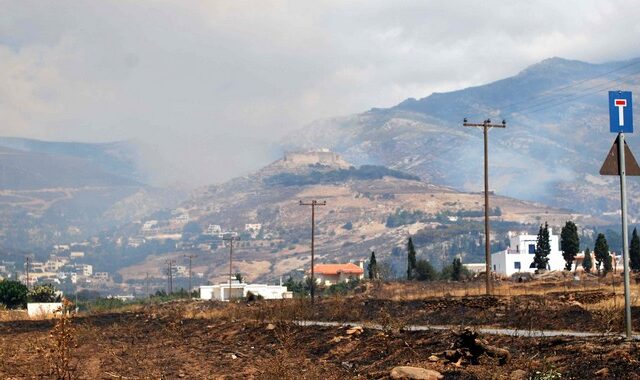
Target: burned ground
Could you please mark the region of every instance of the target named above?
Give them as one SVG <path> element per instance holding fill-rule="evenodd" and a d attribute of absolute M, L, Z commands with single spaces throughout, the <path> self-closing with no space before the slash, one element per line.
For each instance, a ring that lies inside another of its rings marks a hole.
<path fill-rule="evenodd" d="M 503 365 L 498 358 L 481 355 L 477 365 L 466 359 L 450 359 L 463 327 L 487 325 L 523 328 L 525 324 L 533 329 L 544 328 L 598 331 L 597 324 L 603 320 L 600 309 L 589 307 L 609 300 L 607 291 L 562 291 L 506 297 L 469 296 L 428 297 L 412 300 L 395 300 L 375 298 L 371 292 L 366 291 L 355 295 L 320 299 L 312 309 L 308 300 L 300 299 L 227 304 L 215 302 L 178 302 L 137 306 L 116 312 L 75 316 L 72 322 L 75 344 L 71 349 L 71 367 L 74 378 L 89 379 L 167 379 L 183 378 L 204 379 L 344 379 L 348 378 L 387 379 L 393 366 L 407 365 L 437 370 L 447 379 L 508 379 L 516 375 L 526 378 L 553 378 L 557 373 L 568 379 L 601 378 L 640 379 L 640 344 L 612 335 L 584 338 L 565 337 L 533 338 L 486 335 L 481 337 L 484 345 L 508 350 L 510 359 Z M 50 374 L 56 363 L 52 363 L 52 321 L 19 321 L 0 322 L 0 378 L 12 379 L 35 378 L 55 378 Z M 381 328 L 349 329 L 345 327 L 302 326 L 294 322 L 302 319 L 372 322 Z M 407 324 L 447 324 L 453 328 L 440 331 L 406 331 Z M 618 317 L 608 328 L 616 331 Z"/>

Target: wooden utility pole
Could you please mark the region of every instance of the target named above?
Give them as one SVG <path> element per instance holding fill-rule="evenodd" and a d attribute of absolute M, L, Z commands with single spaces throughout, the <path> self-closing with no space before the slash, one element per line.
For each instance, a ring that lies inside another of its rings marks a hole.
<path fill-rule="evenodd" d="M 306 203 L 301 200 L 299 202 L 299 206 L 311 206 L 311 268 L 311 286 L 310 284 L 311 301 L 312 305 L 314 304 L 315 290 L 314 261 L 314 257 L 315 235 L 315 208 L 318 206 L 326 206 L 326 201 L 319 202 L 316 200 Z"/>
<path fill-rule="evenodd" d="M 167 260 L 168 268 L 168 289 L 169 295 L 173 293 L 173 283 L 172 285 L 173 279 L 172 277 L 173 273 L 173 264 L 175 264 L 175 261 L 173 260 Z"/>
<path fill-rule="evenodd" d="M 30 266 L 31 258 L 28 256 L 27 255 L 25 259 L 26 261 L 26 282 L 27 288 L 30 288 Z M 15 280 L 20 280 L 18 279 L 17 279 Z"/>
<path fill-rule="evenodd" d="M 189 254 L 191 255 L 185 255 L 185 257 L 189 259 L 189 299 L 192 299 L 192 259 L 197 257 L 197 255 Z"/>
<path fill-rule="evenodd" d="M 146 274 L 145 279 L 145 283 L 146 297 L 148 298 L 150 297 L 149 288 L 149 275 L 147 271 Z"/>
<path fill-rule="evenodd" d="M 490 246 L 490 235 L 489 216 L 490 210 L 489 205 L 488 164 L 488 130 L 491 128 L 506 128 L 506 122 L 504 119 L 501 124 L 492 124 L 490 119 L 487 119 L 481 123 L 469 123 L 466 118 L 463 121 L 463 126 L 468 127 L 480 127 L 483 129 L 484 143 L 484 184 L 485 218 L 484 222 L 485 226 L 485 250 L 486 272 L 486 294 L 488 295 L 492 294 L 492 285 L 491 278 L 492 270 Z"/>
<path fill-rule="evenodd" d="M 228 241 L 230 250 L 229 253 L 229 295 L 228 293 L 229 302 L 231 301 L 232 283 L 232 263 L 233 245 L 234 241 L 239 241 L 241 237 L 235 236 L 230 236 L 222 238 L 224 241 Z"/>

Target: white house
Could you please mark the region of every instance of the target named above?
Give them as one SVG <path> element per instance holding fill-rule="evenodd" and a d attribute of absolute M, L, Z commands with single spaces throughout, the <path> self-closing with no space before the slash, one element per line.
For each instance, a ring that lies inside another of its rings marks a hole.
<path fill-rule="evenodd" d="M 533 273 L 536 269 L 533 263 L 536 245 L 537 235 L 525 234 L 510 236 L 510 247 L 502 251 L 491 254 L 493 270 L 496 274 L 507 276 L 520 272 L 528 272 Z M 549 236 L 551 251 L 547 257 L 549 258 L 547 270 L 564 270 L 565 262 L 559 247 L 559 236 L 552 233 L 552 229 L 549 227 Z"/>
<path fill-rule="evenodd" d="M 239 298 L 246 297 L 250 291 L 252 294 L 261 296 L 265 299 L 275 299 L 292 298 L 292 292 L 289 292 L 285 286 L 277 285 L 255 284 L 250 284 L 242 283 L 236 280 L 232 280 L 230 287 L 228 282 L 215 285 L 206 285 L 200 286 L 200 298 L 204 300 L 214 300 L 229 301 L 229 295 L 231 292 L 231 298 Z"/>

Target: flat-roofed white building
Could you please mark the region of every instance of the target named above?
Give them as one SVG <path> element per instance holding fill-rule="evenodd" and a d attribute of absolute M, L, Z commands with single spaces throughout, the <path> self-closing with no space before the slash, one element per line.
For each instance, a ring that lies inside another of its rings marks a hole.
<path fill-rule="evenodd" d="M 242 298 L 247 296 L 249 292 L 257 296 L 259 295 L 265 299 L 275 299 L 292 298 L 292 292 L 289 292 L 285 286 L 277 285 L 255 284 L 248 284 L 233 280 L 230 287 L 228 282 L 215 285 L 206 285 L 200 286 L 200 298 L 204 300 L 212 300 L 229 301 L 229 294 L 231 294 L 231 298 Z"/>
<path fill-rule="evenodd" d="M 511 276 L 515 273 L 522 272 L 534 273 L 536 269 L 533 262 L 535 254 L 537 235 L 527 234 L 521 234 L 510 237 L 510 247 L 502 251 L 491 254 L 493 270 L 496 274 L 507 276 Z M 559 236 L 551 234 L 553 229 L 549 228 L 549 239 L 551 251 L 548 256 L 548 260 L 547 270 L 564 270 L 565 262 L 559 247 Z"/>

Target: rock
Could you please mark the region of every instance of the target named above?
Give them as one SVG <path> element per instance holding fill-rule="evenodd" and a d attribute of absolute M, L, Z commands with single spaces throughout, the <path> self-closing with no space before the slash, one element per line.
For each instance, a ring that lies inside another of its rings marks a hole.
<path fill-rule="evenodd" d="M 576 301 L 570 301 L 569 304 L 571 306 L 576 306 L 582 308 L 583 308 L 583 306 L 580 302 Z"/>
<path fill-rule="evenodd" d="M 269 331 L 271 330 L 274 330 L 275 329 L 275 325 L 271 323 L 270 323 L 264 328 Z"/>
<path fill-rule="evenodd" d="M 336 336 L 329 341 L 331 343 L 338 343 L 347 337 L 340 336 Z"/>
<path fill-rule="evenodd" d="M 231 359 L 235 360 L 236 358 L 237 360 L 237 356 L 235 354 L 231 354 Z"/>
<path fill-rule="evenodd" d="M 347 330 L 346 329 L 346 334 L 349 335 L 358 335 L 362 333 L 363 332 L 363 328 L 360 326 L 356 326 Z"/>
<path fill-rule="evenodd" d="M 437 362 L 439 359 L 439 357 L 435 355 L 430 355 L 432 356 L 429 356 L 428 360 L 432 362 Z"/>
<path fill-rule="evenodd" d="M 602 377 L 608 377 L 609 375 L 609 369 L 606 367 L 603 368 L 595 372 L 594 371 L 594 375 Z"/>
<path fill-rule="evenodd" d="M 524 380 L 528 379 L 528 375 L 526 371 L 518 369 L 512 372 L 511 373 L 509 377 L 510 380 Z"/>
<path fill-rule="evenodd" d="M 422 368 L 406 366 L 399 366 L 392 369 L 390 376 L 393 379 L 407 379 L 430 380 L 439 380 L 443 378 L 443 375 L 436 371 Z"/>

